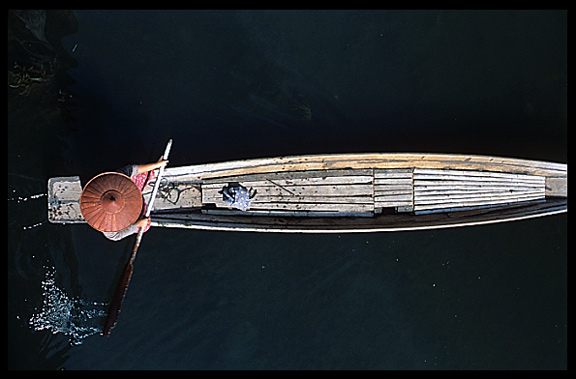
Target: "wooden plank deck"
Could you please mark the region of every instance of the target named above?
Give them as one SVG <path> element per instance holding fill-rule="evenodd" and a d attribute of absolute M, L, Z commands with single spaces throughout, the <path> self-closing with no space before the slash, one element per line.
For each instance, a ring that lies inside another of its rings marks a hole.
<path fill-rule="evenodd" d="M 291 216 L 307 216 L 325 211 L 327 216 L 348 214 L 364 216 L 368 213 L 372 213 L 374 209 L 373 193 L 374 191 L 372 170 L 351 170 L 316 170 L 308 172 L 284 172 L 279 175 L 251 175 L 237 176 L 204 181 L 201 188 L 203 204 L 212 204 L 221 209 L 232 209 L 231 205 L 223 201 L 222 189 L 229 183 L 238 183 L 248 189 L 255 194 L 247 212 L 255 212 L 259 215 L 266 211 Z"/>
<path fill-rule="evenodd" d="M 279 175 L 270 175 L 262 174 L 237 176 L 205 181 L 202 185 L 202 204 L 214 204 L 219 208 L 226 208 L 231 209 L 230 205 L 224 202 L 220 192 L 226 184 L 236 182 L 257 192 L 251 203 L 250 210 L 320 212 L 339 212 L 351 214 L 356 213 L 381 212 L 381 208 L 394 208 L 398 211 L 409 212 L 413 210 L 413 198 L 412 169 L 375 169 L 349 170 L 339 169 L 335 170 L 321 170 L 305 172 L 284 172 Z"/>
<path fill-rule="evenodd" d="M 461 208 L 471 208 L 540 200 L 545 198 L 545 177 L 533 175 L 469 170 L 435 169 L 416 168 L 412 169 L 394 168 L 390 169 L 358 170 L 323 170 L 308 172 L 286 172 L 272 180 L 269 175 L 261 174 L 221 178 L 214 181 L 207 181 L 202 186 L 202 204 L 215 204 L 218 208 L 232 209 L 222 198 L 221 190 L 228 182 L 238 182 L 256 192 L 249 210 L 266 211 L 356 213 L 381 212 L 383 208 L 395 208 L 397 212 L 417 212 L 417 214 L 446 211 Z"/>
<path fill-rule="evenodd" d="M 443 212 L 460 208 L 470 208 L 500 205 L 531 201 L 544 200 L 545 196 L 545 177 L 533 175 L 461 170 L 426 169 L 415 168 L 414 173 L 414 210 L 416 214 L 420 214 L 432 212 Z"/>
<path fill-rule="evenodd" d="M 153 207 L 153 211 L 170 210 L 176 210 L 184 208 L 192 208 L 202 206 L 200 190 L 200 185 L 198 184 L 185 182 L 174 182 L 162 181 Z M 143 195 L 145 203 L 147 204 L 151 195 L 155 181 L 151 181 L 143 190 Z"/>
<path fill-rule="evenodd" d="M 397 207 L 397 211 L 407 212 L 412 211 L 413 203 L 413 178 L 412 169 L 374 169 L 374 206 L 376 209 L 380 208 Z"/>

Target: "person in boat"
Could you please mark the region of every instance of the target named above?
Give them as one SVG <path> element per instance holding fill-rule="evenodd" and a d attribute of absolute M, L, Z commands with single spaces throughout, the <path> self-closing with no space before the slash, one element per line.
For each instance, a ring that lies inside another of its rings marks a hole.
<path fill-rule="evenodd" d="M 134 164 L 125 166 L 113 172 L 106 172 L 98 175 L 89 181 L 83 189 L 80 199 L 80 207 L 82 214 L 89 225 L 102 232 L 105 237 L 113 241 L 118 241 L 138 232 L 140 228 L 144 228 L 144 232 L 150 228 L 150 218 L 143 217 L 146 211 L 142 192 L 147 183 L 155 178 L 154 170 L 167 165 L 168 161 L 162 159 L 156 162 L 142 165 Z"/>

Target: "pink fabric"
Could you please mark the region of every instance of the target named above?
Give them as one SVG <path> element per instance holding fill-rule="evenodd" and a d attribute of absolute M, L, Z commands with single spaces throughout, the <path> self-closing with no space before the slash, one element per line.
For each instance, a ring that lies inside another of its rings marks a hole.
<path fill-rule="evenodd" d="M 148 175 L 148 172 L 143 172 L 145 173 L 140 173 L 136 175 L 133 175 L 131 178 L 142 192 L 144 187 L 147 182 L 146 180 Z M 154 179 L 156 175 L 154 170 L 153 170 L 151 171 L 150 172 L 150 176 L 148 180 L 149 181 L 153 180 Z"/>
<path fill-rule="evenodd" d="M 148 172 L 140 173 L 131 177 L 132 181 L 137 185 L 142 193 L 144 188 L 148 182 L 153 180 L 156 176 L 155 172 L 156 171 L 152 170 L 148 179 L 149 180 L 146 180 L 148 176 Z M 151 226 L 150 222 L 149 221 L 147 225 L 144 229 L 144 233 L 145 232 L 149 230 Z M 147 208 L 146 204 L 144 204 L 143 209 L 143 213 L 145 213 Z"/>

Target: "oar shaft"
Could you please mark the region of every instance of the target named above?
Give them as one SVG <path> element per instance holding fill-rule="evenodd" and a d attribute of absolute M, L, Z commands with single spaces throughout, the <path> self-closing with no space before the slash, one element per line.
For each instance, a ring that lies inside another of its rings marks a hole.
<path fill-rule="evenodd" d="M 119 316 L 120 311 L 132 274 L 134 268 L 133 264 L 144 232 L 144 228 L 139 228 L 133 248 L 129 259 L 123 271 L 109 307 L 108 315 L 103 330 L 103 336 L 109 336 L 111 330 L 115 325 Z M 161 166 L 158 173 L 152 194 L 149 200 L 145 215 L 146 219 L 150 216 L 151 210 L 158 191 L 160 180 L 164 172 L 164 166 Z M 170 139 L 167 144 L 165 151 L 162 157 L 163 161 L 167 159 L 172 145 L 172 139 Z"/>
<path fill-rule="evenodd" d="M 149 199 L 149 200 L 145 216 L 147 218 L 149 217 L 152 209 L 152 206 L 156 197 L 159 187 L 161 176 L 163 175 L 165 166 L 161 166 L 154 186 L 153 191 Z M 172 143 L 172 139 L 170 139 L 167 144 L 165 151 L 162 157 L 163 161 L 167 159 L 171 149 Z"/>
<path fill-rule="evenodd" d="M 146 218 L 150 217 L 151 212 L 159 187 L 160 182 L 163 175 L 165 166 L 161 166 L 155 182 L 151 196 L 150 196 L 145 214 Z M 139 228 L 138 234 L 132 251 L 131 260 L 132 262 L 135 258 L 135 255 L 137 251 L 143 235 L 144 228 Z M 172 143 L 172 139 L 170 139 L 167 144 L 162 158 L 165 161 L 168 157 L 171 149 Z"/>
<path fill-rule="evenodd" d="M 146 218 L 150 217 L 151 212 L 159 187 L 160 182 L 164 172 L 164 166 L 161 166 L 155 182 L 151 196 L 150 196 L 145 214 Z M 132 251 L 131 260 L 132 262 L 135 258 L 135 256 L 140 244 L 144 230 L 144 228 L 139 228 L 138 234 Z M 172 139 L 170 139 L 167 144 L 162 158 L 165 161 L 168 157 L 171 149 L 172 143 Z"/>

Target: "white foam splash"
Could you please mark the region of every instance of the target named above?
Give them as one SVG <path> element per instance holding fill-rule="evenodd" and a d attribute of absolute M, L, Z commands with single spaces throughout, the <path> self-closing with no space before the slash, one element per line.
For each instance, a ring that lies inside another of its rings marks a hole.
<path fill-rule="evenodd" d="M 23 230 L 27 230 L 35 228 L 40 226 L 43 225 L 43 222 L 41 222 L 28 226 L 23 226 Z"/>
<path fill-rule="evenodd" d="M 13 197 L 8 198 L 8 201 L 16 201 L 16 203 L 27 202 L 28 200 L 32 200 L 41 198 L 47 196 L 47 193 L 38 193 L 40 194 L 31 195 L 28 197 L 23 197 L 19 196 Z M 36 228 L 43 225 L 44 221 L 42 221 L 31 225 L 23 226 L 22 229 L 24 230 L 28 230 Z M 16 192 L 15 188 L 11 191 Z"/>
<path fill-rule="evenodd" d="M 102 323 L 107 314 L 106 311 L 107 304 L 98 302 L 90 302 L 80 299 L 72 299 L 61 289 L 55 283 L 54 277 L 55 273 L 54 268 L 47 268 L 46 279 L 42 282 L 43 298 L 43 303 L 41 309 L 31 316 L 29 324 L 35 331 L 50 330 L 53 334 L 62 333 L 69 337 L 69 341 L 71 345 L 78 345 L 82 343 L 82 340 L 92 335 L 102 332 Z"/>
<path fill-rule="evenodd" d="M 15 201 L 18 203 L 25 202 L 29 200 L 32 200 L 47 196 L 47 193 L 40 193 L 38 194 L 32 195 L 28 197 L 23 197 L 19 196 L 11 197 L 6 200 L 10 201 Z M 16 192 L 16 190 L 13 190 L 13 192 Z"/>

